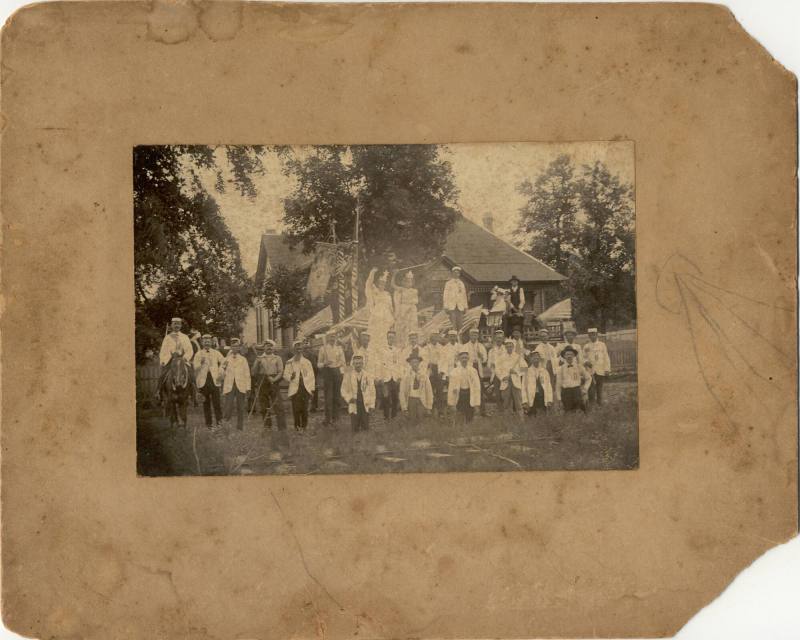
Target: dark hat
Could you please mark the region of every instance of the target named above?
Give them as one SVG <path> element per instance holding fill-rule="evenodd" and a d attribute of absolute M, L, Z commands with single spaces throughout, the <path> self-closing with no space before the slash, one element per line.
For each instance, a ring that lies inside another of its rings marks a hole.
<path fill-rule="evenodd" d="M 406 358 L 406 362 L 410 363 L 414 360 L 419 361 L 423 360 L 422 359 L 418 354 L 412 353 Z"/>
<path fill-rule="evenodd" d="M 573 347 L 569 345 L 568 345 L 562 349 L 560 355 L 564 356 L 567 352 L 571 352 L 574 353 L 572 354 L 577 356 L 578 355 L 578 351 Z"/>
<path fill-rule="evenodd" d="M 509 280 L 509 282 L 511 282 L 515 281 L 519 282 L 519 280 L 517 276 L 516 275 L 512 275 Z"/>

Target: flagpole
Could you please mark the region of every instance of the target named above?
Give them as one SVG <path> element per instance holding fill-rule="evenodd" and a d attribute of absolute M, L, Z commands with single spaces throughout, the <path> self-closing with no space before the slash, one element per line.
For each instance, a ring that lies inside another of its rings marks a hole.
<path fill-rule="evenodd" d="M 351 283 L 352 309 L 352 313 L 356 312 L 358 308 L 358 273 L 359 251 L 360 210 L 361 206 L 359 199 L 357 197 L 355 211 L 355 224 L 353 238 L 353 261 Z"/>

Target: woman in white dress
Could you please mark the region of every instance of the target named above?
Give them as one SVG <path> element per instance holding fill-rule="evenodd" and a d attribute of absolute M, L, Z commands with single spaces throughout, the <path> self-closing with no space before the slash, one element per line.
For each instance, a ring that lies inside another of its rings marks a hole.
<path fill-rule="evenodd" d="M 414 279 L 413 272 L 407 271 L 404 276 L 402 285 L 395 284 L 394 291 L 395 327 L 398 345 L 402 348 L 406 346 L 409 332 L 418 330 L 418 308 L 419 296 L 418 291 L 414 286 Z"/>
<path fill-rule="evenodd" d="M 366 280 L 365 291 L 366 304 L 368 311 L 368 330 L 371 337 L 368 350 L 372 358 L 372 362 L 379 362 L 382 358 L 387 345 L 387 332 L 392 329 L 395 321 L 392 298 L 387 289 L 388 273 L 384 272 L 376 279 L 377 268 L 372 268 Z"/>

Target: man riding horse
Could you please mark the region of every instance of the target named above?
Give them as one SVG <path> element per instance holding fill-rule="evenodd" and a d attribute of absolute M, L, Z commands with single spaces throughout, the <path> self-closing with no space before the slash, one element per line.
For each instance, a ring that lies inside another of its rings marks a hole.
<path fill-rule="evenodd" d="M 160 351 L 159 360 L 162 366 L 162 370 L 159 382 L 158 397 L 165 404 L 172 428 L 179 424 L 185 428 L 187 423 L 186 408 L 190 397 L 196 400 L 194 373 L 191 361 L 194 354 L 193 348 L 188 336 L 181 331 L 182 323 L 181 318 L 176 317 L 171 320 L 170 331 L 163 339 Z"/>

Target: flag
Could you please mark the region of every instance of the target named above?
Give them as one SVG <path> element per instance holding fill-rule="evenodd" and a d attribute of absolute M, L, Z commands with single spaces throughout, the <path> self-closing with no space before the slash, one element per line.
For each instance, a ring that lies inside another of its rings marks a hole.
<path fill-rule="evenodd" d="M 328 243 L 318 242 L 316 246 L 313 261 L 310 269 L 306 287 L 308 296 L 313 300 L 320 298 L 326 293 L 332 276 L 336 270 L 336 263 L 337 259 L 336 250 L 336 245 Z"/>

